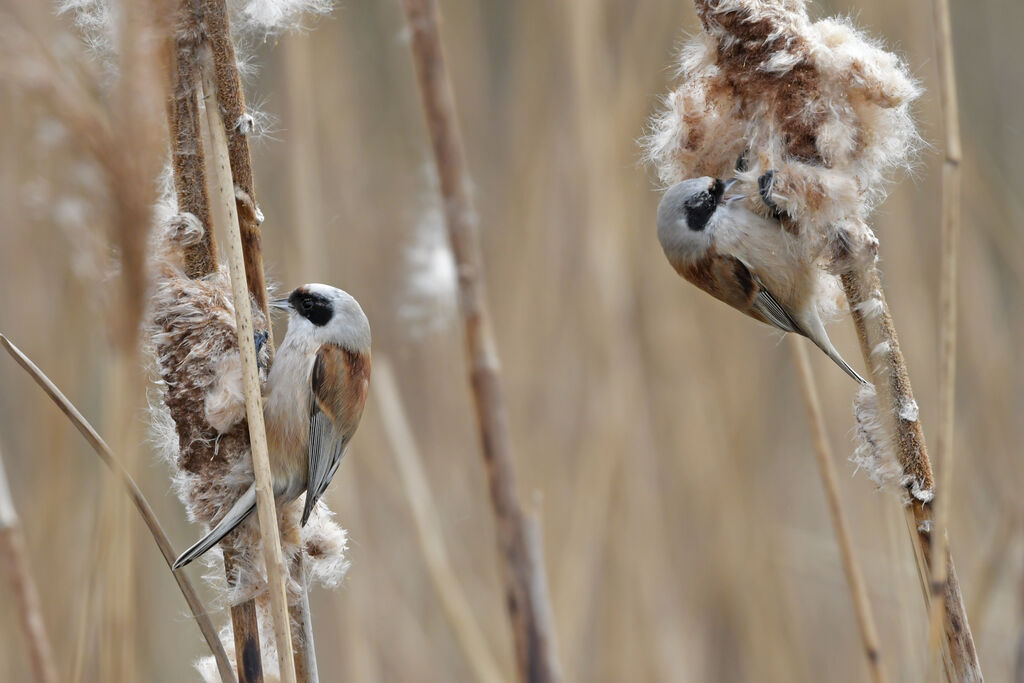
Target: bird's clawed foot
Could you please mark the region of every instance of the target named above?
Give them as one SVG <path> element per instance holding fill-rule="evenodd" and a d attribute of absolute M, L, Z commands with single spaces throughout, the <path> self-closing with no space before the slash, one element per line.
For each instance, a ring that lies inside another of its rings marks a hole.
<path fill-rule="evenodd" d="M 254 343 L 258 369 L 261 374 L 265 374 L 269 369 L 269 354 L 263 353 L 269 338 L 269 332 L 265 330 L 258 330 L 254 332 Z"/>
<path fill-rule="evenodd" d="M 749 149 L 744 149 L 737 159 L 734 170 L 736 174 L 746 172 L 749 168 L 748 163 L 748 159 Z"/>
<path fill-rule="evenodd" d="M 768 170 L 758 178 L 758 187 L 759 193 L 766 207 L 770 210 L 773 217 L 781 220 L 783 213 L 773 200 L 772 196 L 775 174 L 775 170 Z"/>

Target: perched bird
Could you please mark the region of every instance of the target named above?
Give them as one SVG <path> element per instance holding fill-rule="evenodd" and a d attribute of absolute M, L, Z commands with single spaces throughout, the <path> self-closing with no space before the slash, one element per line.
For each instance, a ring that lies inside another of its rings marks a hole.
<path fill-rule="evenodd" d="M 332 479 L 359 424 L 367 395 L 371 366 L 369 323 L 357 301 L 344 291 L 322 284 L 307 284 L 294 290 L 287 299 L 273 301 L 272 307 L 290 311 L 287 333 L 276 354 L 268 375 L 264 401 L 264 411 L 274 492 L 279 503 L 294 500 L 305 490 L 306 496 L 301 522 L 304 526 L 315 505 Z M 174 562 L 174 569 L 184 566 L 208 550 L 249 516 L 256 508 L 255 487 L 253 483 L 208 534 L 187 550 Z"/>
<path fill-rule="evenodd" d="M 849 375 L 863 385 L 867 382 L 845 362 L 830 342 L 816 305 L 820 277 L 819 266 L 805 258 L 797 237 L 784 228 L 770 194 L 772 176 L 769 172 L 758 180 L 763 201 L 775 216 L 766 218 L 745 207 L 743 195 L 727 195 L 734 182 L 704 177 L 685 180 L 674 185 L 665 193 L 658 207 L 658 237 L 668 260 L 680 275 L 707 293 L 754 318 L 786 332 L 794 332 L 810 339 Z"/>

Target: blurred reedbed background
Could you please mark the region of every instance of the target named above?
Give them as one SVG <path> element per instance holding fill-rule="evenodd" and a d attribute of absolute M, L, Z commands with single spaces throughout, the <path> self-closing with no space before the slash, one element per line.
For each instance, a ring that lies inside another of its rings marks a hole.
<path fill-rule="evenodd" d="M 442 0 L 443 36 L 480 219 L 485 278 L 505 383 L 520 491 L 540 518 L 558 649 L 567 680 L 863 681 L 866 670 L 855 619 L 819 481 L 795 366 L 780 337 L 681 281 L 666 262 L 654 232 L 660 184 L 636 145 L 674 80 L 674 50 L 700 26 L 690 1 L 521 3 Z M 514 667 L 488 497 L 465 368 L 452 262 L 400 2 L 344 2 L 298 31 L 242 34 L 248 101 L 261 112 L 252 145 L 268 278 L 285 290 L 305 282 L 330 282 L 357 297 L 371 321 L 374 359 L 389 363 L 429 485 L 454 572 L 501 671 L 510 678 Z M 980 658 L 991 680 L 1024 680 L 1017 650 L 1024 637 L 1024 510 L 1021 505 L 1024 374 L 1019 362 L 1024 310 L 1015 295 L 1024 286 L 1022 127 L 1024 63 L 1018 46 L 1024 6 L 1003 0 L 952 9 L 964 149 L 956 438 L 950 538 Z M 133 473 L 178 550 L 199 536 L 172 491 L 168 469 L 145 441 L 146 405 L 125 406 L 105 306 L 119 277 L 107 243 L 112 199 L 84 142 L 43 102 L 0 80 L 0 330 L 26 351 L 105 434 L 129 416 Z M 132 510 L 112 503 L 124 494 L 68 423 L 12 362 L 0 361 L 0 445 L 59 669 L 69 677 L 95 681 L 106 657 L 123 657 L 137 680 L 191 680 L 194 660 L 208 653 L 164 564 Z M 311 597 L 322 680 L 473 680 L 474 672 L 450 629 L 421 553 L 407 490 L 373 382 L 360 430 L 325 498 L 348 533 L 350 569 L 339 589 L 315 588 Z M 845 14 L 904 57 L 925 91 L 913 108 L 926 144 L 870 220 L 881 245 L 880 268 L 930 443 L 937 428 L 939 243 L 942 132 L 930 10 L 925 3 L 810 3 L 811 18 Z M 841 477 L 840 490 L 878 624 L 884 657 L 893 680 L 922 680 L 928 667 L 927 621 L 899 503 L 844 460 L 853 450 L 852 382 L 816 352 L 811 356 Z M 4 0 L 61 59 L 105 79 L 69 16 L 41 3 Z M 30 671 L 8 594 L 0 592 L 0 681 L 26 681 Z M 854 329 L 846 320 L 829 328 L 840 353 L 861 368 Z M 113 641 L 128 624 L 134 641 L 126 655 Z M 226 620 L 227 608 L 208 595 L 215 623 Z M 128 581 L 111 560 L 127 552 Z"/>

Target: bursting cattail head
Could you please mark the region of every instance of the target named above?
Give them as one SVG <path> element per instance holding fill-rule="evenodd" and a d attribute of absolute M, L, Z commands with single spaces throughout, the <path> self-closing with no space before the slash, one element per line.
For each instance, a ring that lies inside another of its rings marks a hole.
<path fill-rule="evenodd" d="M 919 141 L 909 107 L 921 91 L 903 62 L 840 18 L 810 22 L 802 0 L 697 0 L 695 4 L 704 30 L 685 44 L 679 56 L 679 84 L 665 99 L 665 109 L 654 118 L 650 134 L 645 139 L 646 156 L 666 186 L 692 176 L 731 177 L 740 157 L 746 153 L 746 170 L 737 174 L 751 197 L 758 197 L 756 179 L 768 170 L 775 170 L 772 199 L 800 228 L 809 254 L 871 251 L 875 240 L 863 219 L 885 195 L 885 176 L 892 168 L 905 164 Z"/>

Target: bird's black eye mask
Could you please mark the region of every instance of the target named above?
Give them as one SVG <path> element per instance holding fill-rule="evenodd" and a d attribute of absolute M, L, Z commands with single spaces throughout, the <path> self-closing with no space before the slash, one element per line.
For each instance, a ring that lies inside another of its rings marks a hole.
<path fill-rule="evenodd" d="M 298 289 L 291 294 L 288 300 L 294 310 L 317 326 L 326 325 L 331 319 L 333 315 L 333 308 L 329 300 L 322 295 Z"/>
<path fill-rule="evenodd" d="M 703 231 L 721 200 L 724 190 L 724 182 L 716 179 L 712 187 L 708 190 L 699 193 L 687 199 L 684 203 L 687 225 L 690 230 L 697 231 Z"/>

